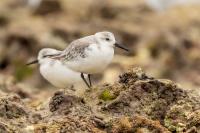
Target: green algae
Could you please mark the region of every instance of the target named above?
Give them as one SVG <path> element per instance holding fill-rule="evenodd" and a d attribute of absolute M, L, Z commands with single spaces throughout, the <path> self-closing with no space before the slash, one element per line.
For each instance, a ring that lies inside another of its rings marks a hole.
<path fill-rule="evenodd" d="M 117 97 L 115 95 L 111 93 L 111 90 L 110 92 L 107 88 L 106 90 L 104 90 L 101 94 L 99 98 L 105 101 L 109 101 L 114 99 Z"/>

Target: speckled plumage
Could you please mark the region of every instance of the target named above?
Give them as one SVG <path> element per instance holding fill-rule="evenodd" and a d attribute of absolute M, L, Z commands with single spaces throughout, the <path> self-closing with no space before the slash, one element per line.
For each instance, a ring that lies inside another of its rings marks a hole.
<path fill-rule="evenodd" d="M 64 55 L 65 55 L 63 59 L 62 58 L 63 62 L 72 61 L 76 60 L 80 58 L 86 58 L 87 56 L 85 52 L 85 49 L 89 50 L 89 47 L 87 47 L 91 44 L 96 43 L 96 41 L 94 37 L 92 36 L 88 36 L 74 41 L 71 43 L 70 44 L 64 51 Z"/>
<path fill-rule="evenodd" d="M 61 55 L 56 57 L 58 59 L 62 61 L 64 65 L 75 71 L 88 74 L 99 73 L 103 71 L 108 65 L 111 61 L 113 57 L 114 53 L 114 49 L 115 39 L 113 34 L 109 32 L 98 32 L 96 34 L 84 37 L 80 39 L 74 41 L 65 49 Z M 110 39 L 108 40 L 105 39 Z"/>

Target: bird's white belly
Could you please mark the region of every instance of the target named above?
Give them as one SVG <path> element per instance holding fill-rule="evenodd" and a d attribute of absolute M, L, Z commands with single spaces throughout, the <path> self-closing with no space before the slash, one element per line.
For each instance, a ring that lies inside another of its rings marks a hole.
<path fill-rule="evenodd" d="M 43 77 L 53 85 L 56 87 L 63 88 L 67 87 L 79 82 L 82 82 L 82 80 L 80 76 L 80 73 L 76 72 L 75 72 L 64 66 L 58 61 L 54 61 L 56 60 L 46 63 L 40 65 L 40 72 Z"/>
<path fill-rule="evenodd" d="M 89 47 L 90 48 L 85 51 L 87 56 L 85 57 L 87 58 L 81 58 L 80 60 L 72 61 L 74 62 L 70 62 L 66 65 L 69 65 L 70 68 L 76 71 L 90 74 L 97 73 L 99 73 L 103 71 L 110 63 L 111 62 L 114 55 L 114 49 L 111 47 L 105 46 L 101 46 L 100 48 L 95 44 L 93 44 Z"/>

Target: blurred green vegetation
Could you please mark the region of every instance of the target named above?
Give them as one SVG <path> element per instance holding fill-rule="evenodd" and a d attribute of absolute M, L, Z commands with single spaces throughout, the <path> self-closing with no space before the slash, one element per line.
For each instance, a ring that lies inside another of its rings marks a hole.
<path fill-rule="evenodd" d="M 25 63 L 23 62 L 17 61 L 19 62 L 15 62 L 14 66 L 15 65 L 14 77 L 15 75 L 16 81 L 21 81 L 27 77 L 33 74 L 33 68 L 30 67 L 25 65 Z"/>

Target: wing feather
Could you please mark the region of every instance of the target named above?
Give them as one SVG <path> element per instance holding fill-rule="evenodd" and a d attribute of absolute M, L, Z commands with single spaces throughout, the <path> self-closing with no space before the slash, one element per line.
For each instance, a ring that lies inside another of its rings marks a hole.
<path fill-rule="evenodd" d="M 65 55 L 64 53 L 65 56 L 64 61 L 67 62 L 65 61 L 70 61 L 77 60 L 79 58 L 86 58 L 87 56 L 85 52 L 86 49 L 88 49 L 88 47 L 91 43 L 92 44 L 96 43 L 96 41 L 93 36 L 88 36 L 74 41 L 71 43 L 70 44 L 64 51 Z"/>

